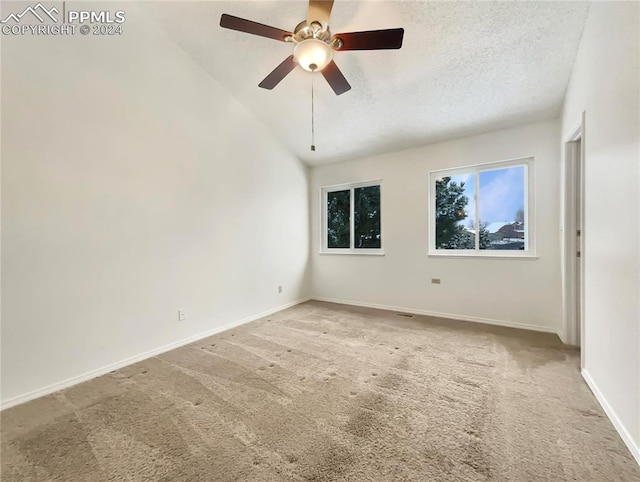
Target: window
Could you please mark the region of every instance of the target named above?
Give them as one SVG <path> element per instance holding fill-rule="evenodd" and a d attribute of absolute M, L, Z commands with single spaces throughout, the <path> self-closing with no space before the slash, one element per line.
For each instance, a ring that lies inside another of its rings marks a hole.
<path fill-rule="evenodd" d="M 376 181 L 328 187 L 322 188 L 323 221 L 322 226 L 322 252 L 328 253 L 375 254 L 382 254 L 381 217 L 381 183 Z"/>
<path fill-rule="evenodd" d="M 531 170 L 533 159 L 529 158 L 430 172 L 430 255 L 533 256 L 533 230 L 531 224 L 533 204 L 531 197 L 533 191 Z"/>

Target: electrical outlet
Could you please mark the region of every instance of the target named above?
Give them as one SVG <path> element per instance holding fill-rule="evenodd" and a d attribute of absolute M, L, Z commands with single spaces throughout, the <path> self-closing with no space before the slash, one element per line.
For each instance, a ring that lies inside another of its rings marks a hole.
<path fill-rule="evenodd" d="M 182 309 L 178 310 L 178 320 L 181 321 L 185 321 L 187 317 L 187 310 L 185 309 Z"/>
<path fill-rule="evenodd" d="M 278 288 L 278 292 L 280 295 L 283 291 L 282 285 L 281 287 L 279 284 Z"/>
<path fill-rule="evenodd" d="M 431 281 L 432 284 L 441 284 L 441 279 L 437 278 L 432 278 Z"/>

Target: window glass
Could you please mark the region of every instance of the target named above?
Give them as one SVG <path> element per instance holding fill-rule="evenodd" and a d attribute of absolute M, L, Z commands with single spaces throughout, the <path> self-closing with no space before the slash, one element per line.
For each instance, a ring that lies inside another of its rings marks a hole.
<path fill-rule="evenodd" d="M 512 250 L 525 250 L 526 227 L 524 211 L 525 201 L 525 166 L 515 166 L 506 168 L 483 171 L 479 173 L 479 215 L 481 236 L 479 249 Z"/>
<path fill-rule="evenodd" d="M 430 219 L 430 254 L 446 253 L 452 255 L 521 256 L 535 256 L 535 243 L 533 227 L 529 221 L 533 215 L 533 179 L 531 175 L 534 158 L 512 160 L 430 172 L 430 212 L 434 214 Z"/>
<path fill-rule="evenodd" d="M 467 174 L 447 176 L 436 179 L 435 186 L 435 231 L 436 235 L 435 246 L 437 250 L 475 250 L 476 236 L 474 223 L 475 213 L 475 174 Z"/>
<path fill-rule="evenodd" d="M 341 191 L 327 192 L 327 246 L 330 248 L 350 248 L 350 190 L 345 190 Z"/>
<path fill-rule="evenodd" d="M 380 185 L 373 186 L 354 188 L 354 227 L 355 231 L 354 248 L 358 249 L 367 248 L 381 248 L 381 242 L 380 203 Z"/>

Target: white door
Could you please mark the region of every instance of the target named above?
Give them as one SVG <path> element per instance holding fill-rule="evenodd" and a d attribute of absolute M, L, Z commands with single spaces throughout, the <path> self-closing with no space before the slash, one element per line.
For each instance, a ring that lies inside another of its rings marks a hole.
<path fill-rule="evenodd" d="M 578 347 L 582 345 L 583 329 L 583 314 L 582 303 L 583 273 L 582 262 L 584 254 L 583 237 L 584 239 L 583 226 L 583 186 L 582 181 L 583 177 L 582 154 L 582 138 L 573 141 L 574 147 L 574 194 L 575 238 L 575 305 L 575 318 L 577 342 Z"/>
<path fill-rule="evenodd" d="M 565 223 L 564 228 L 565 236 L 564 259 L 565 276 L 564 283 L 565 309 L 565 341 L 570 344 L 581 347 L 581 367 L 584 360 L 584 342 L 585 336 L 583 300 L 584 280 L 584 241 L 585 237 L 584 224 L 584 145 L 583 128 L 581 127 L 567 141 L 565 145 L 565 192 L 564 196 L 565 206 Z"/>

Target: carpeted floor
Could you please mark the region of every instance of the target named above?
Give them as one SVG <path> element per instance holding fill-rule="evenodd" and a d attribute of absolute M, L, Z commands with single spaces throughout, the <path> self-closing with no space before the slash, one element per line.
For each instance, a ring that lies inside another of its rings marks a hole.
<path fill-rule="evenodd" d="M 418 316 L 407 318 L 388 312 L 316 302 L 310 302 L 26 404 L 1 412 L 2 481 L 267 481 L 294 480 L 335 481 L 639 481 L 639 468 L 579 375 L 579 352 L 562 346 L 556 336 Z"/>

